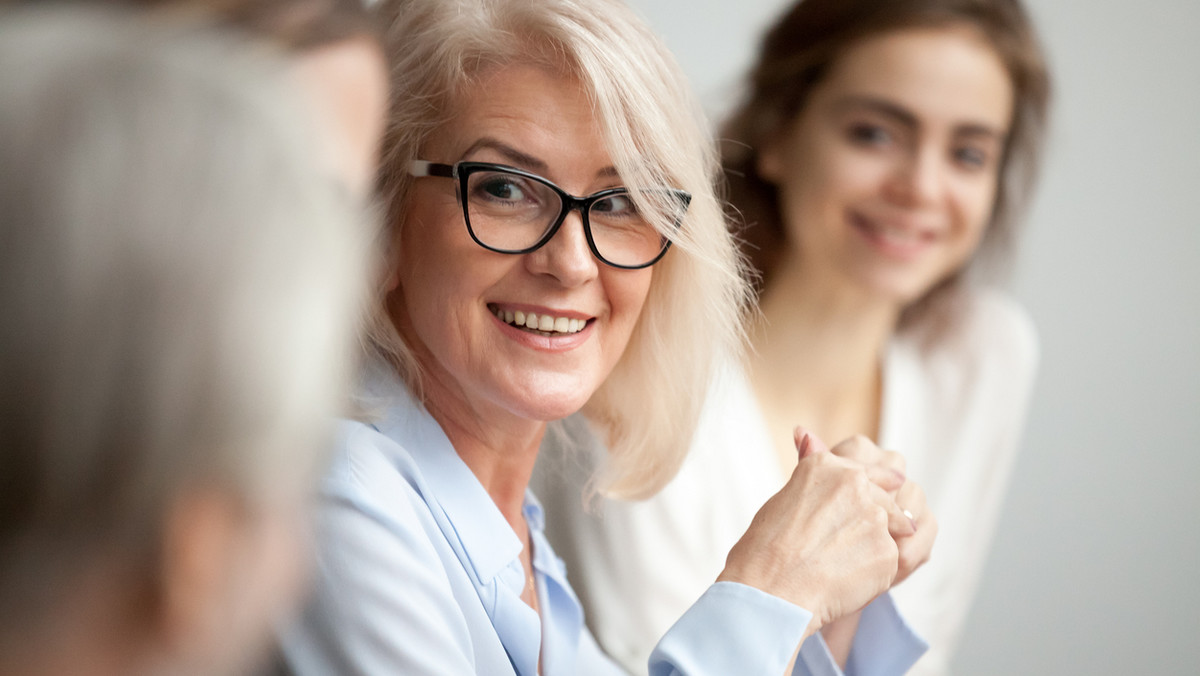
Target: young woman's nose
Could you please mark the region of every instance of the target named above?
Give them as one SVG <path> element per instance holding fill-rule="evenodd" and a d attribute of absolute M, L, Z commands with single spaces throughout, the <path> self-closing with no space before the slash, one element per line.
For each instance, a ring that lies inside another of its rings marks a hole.
<path fill-rule="evenodd" d="M 922 146 L 913 149 L 898 161 L 889 181 L 889 195 L 896 201 L 907 206 L 917 206 L 933 204 L 939 201 L 944 191 L 945 171 L 945 163 L 939 149 L 931 147 Z"/>

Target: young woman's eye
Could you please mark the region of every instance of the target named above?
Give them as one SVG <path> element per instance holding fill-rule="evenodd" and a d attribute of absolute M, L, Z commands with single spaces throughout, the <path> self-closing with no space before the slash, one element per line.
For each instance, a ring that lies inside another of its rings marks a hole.
<path fill-rule="evenodd" d="M 867 146 L 880 146 L 891 142 L 892 136 L 885 128 L 879 125 L 862 123 L 863 124 L 855 124 L 850 127 L 848 133 L 850 140 L 857 144 Z"/>
<path fill-rule="evenodd" d="M 953 150 L 953 156 L 956 163 L 963 167 L 973 170 L 979 170 L 988 167 L 991 161 L 991 155 L 984 149 L 971 146 L 963 146 Z"/>

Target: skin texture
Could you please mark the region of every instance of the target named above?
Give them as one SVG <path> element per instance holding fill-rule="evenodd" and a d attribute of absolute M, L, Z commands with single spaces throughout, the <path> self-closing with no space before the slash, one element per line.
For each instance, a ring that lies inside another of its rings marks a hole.
<path fill-rule="evenodd" d="M 389 313 L 423 368 L 426 406 L 520 534 L 525 527 L 519 509 L 546 422 L 578 411 L 606 378 L 624 351 L 645 300 L 654 269 L 620 270 L 602 264 L 588 250 L 579 213 L 572 213 L 552 240 L 536 251 L 518 256 L 484 250 L 469 237 L 453 180 L 428 177 L 417 182 L 398 245 L 396 288 L 389 298 Z M 579 196 L 621 185 L 583 91 L 573 78 L 534 66 L 512 65 L 489 72 L 457 107 L 460 114 L 432 135 L 424 149 L 422 159 L 446 163 L 468 160 L 502 163 L 537 173 Z M 588 320 L 587 328 L 569 336 L 545 337 L 522 331 L 497 320 L 493 307 Z"/>

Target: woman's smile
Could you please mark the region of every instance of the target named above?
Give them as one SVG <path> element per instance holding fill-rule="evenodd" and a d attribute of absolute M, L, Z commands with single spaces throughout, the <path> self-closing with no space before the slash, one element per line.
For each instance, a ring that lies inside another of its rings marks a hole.
<path fill-rule="evenodd" d="M 849 210 L 848 220 L 853 230 L 859 234 L 880 253 L 888 258 L 900 261 L 912 261 L 923 255 L 935 245 L 939 238 L 938 229 L 913 222 L 912 219 L 879 217 L 868 216 L 857 210 Z"/>
<path fill-rule="evenodd" d="M 572 350 L 581 346 L 591 338 L 595 318 L 573 311 L 553 310 L 536 306 L 495 303 L 488 303 L 488 310 L 497 320 L 496 325 L 503 335 L 520 344 L 540 351 L 557 352 Z"/>
<path fill-rule="evenodd" d="M 591 318 L 576 312 L 531 308 L 527 306 L 518 306 L 488 303 L 488 309 L 501 321 L 522 330 L 547 336 L 579 334 L 587 325 Z"/>

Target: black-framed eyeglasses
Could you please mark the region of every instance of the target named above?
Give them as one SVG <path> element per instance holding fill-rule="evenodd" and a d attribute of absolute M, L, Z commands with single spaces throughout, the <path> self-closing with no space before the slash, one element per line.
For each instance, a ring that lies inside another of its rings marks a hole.
<path fill-rule="evenodd" d="M 508 254 L 526 254 L 544 246 L 556 233 L 572 210 L 580 210 L 587 243 L 594 256 L 605 264 L 622 269 L 640 269 L 652 265 L 662 258 L 670 246 L 670 240 L 657 230 L 635 202 L 633 193 L 625 188 L 606 189 L 584 197 L 573 196 L 546 179 L 531 173 L 504 165 L 480 162 L 460 162 L 452 165 L 416 160 L 411 163 L 410 172 L 414 177 L 434 176 L 456 179 L 465 222 L 472 239 L 487 250 Z M 653 200 L 656 207 L 665 210 L 675 227 L 679 226 L 691 200 L 689 192 L 669 187 L 638 191 L 643 199 Z"/>

